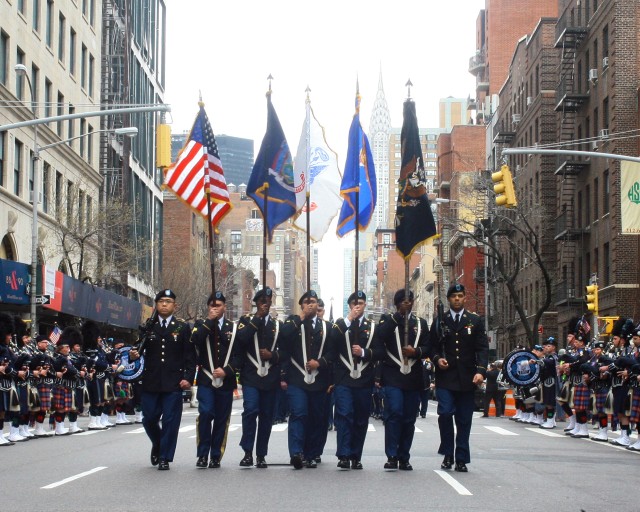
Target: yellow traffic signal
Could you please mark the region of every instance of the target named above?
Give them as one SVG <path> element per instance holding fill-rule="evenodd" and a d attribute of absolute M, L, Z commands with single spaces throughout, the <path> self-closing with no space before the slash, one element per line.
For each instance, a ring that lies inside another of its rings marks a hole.
<path fill-rule="evenodd" d="M 594 284 L 592 285 L 586 285 L 586 294 L 585 298 L 587 305 L 587 309 L 596 316 L 598 315 L 598 286 Z"/>
<path fill-rule="evenodd" d="M 494 187 L 494 191 L 496 194 L 496 205 L 499 206 L 513 207 L 517 206 L 517 202 L 515 192 L 512 176 L 508 165 L 503 165 L 499 171 L 492 174 L 492 180 L 495 184 Z"/>

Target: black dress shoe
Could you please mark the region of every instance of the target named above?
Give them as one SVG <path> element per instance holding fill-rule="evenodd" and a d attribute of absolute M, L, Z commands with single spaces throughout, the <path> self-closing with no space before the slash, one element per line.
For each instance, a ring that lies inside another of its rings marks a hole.
<path fill-rule="evenodd" d="M 207 468 L 207 457 L 200 457 L 197 459 L 196 466 L 198 468 Z"/>
<path fill-rule="evenodd" d="M 445 455 L 443 461 L 441 465 L 441 469 L 448 470 L 452 469 L 453 463 L 453 457 L 449 455 Z"/>
<path fill-rule="evenodd" d="M 220 459 L 216 457 L 213 457 L 209 462 L 209 463 L 208 467 L 214 469 L 220 468 Z"/>
<path fill-rule="evenodd" d="M 407 471 L 412 471 L 413 469 L 412 465 L 407 461 L 403 461 L 405 462 L 400 462 L 399 465 L 398 469 L 400 470 Z"/>
<path fill-rule="evenodd" d="M 314 457 L 316 458 L 314 459 L 317 464 L 319 464 L 323 461 L 321 461 L 321 457 L 320 456 L 316 456 L 318 457 Z"/>
<path fill-rule="evenodd" d="M 387 461 L 384 465 L 384 469 L 387 470 L 397 470 L 398 468 L 398 462 L 397 458 L 393 457 L 389 457 Z"/>
<path fill-rule="evenodd" d="M 338 462 L 337 467 L 341 469 L 349 469 L 350 467 L 350 463 L 348 459 L 346 458 L 340 458 Z"/>
<path fill-rule="evenodd" d="M 317 468 L 317 464 L 314 458 L 309 460 L 305 461 L 305 467 L 310 469 L 314 469 Z"/>
<path fill-rule="evenodd" d="M 352 459 L 351 462 L 351 469 L 358 470 L 362 470 L 363 468 L 363 466 L 360 460 L 354 459 Z"/>
<path fill-rule="evenodd" d="M 264 469 L 268 467 L 264 457 L 262 457 L 258 456 L 256 459 L 256 468 Z"/>
<path fill-rule="evenodd" d="M 291 458 L 291 465 L 293 465 L 294 469 L 302 469 L 303 467 L 303 458 L 302 454 L 294 454 Z"/>
<path fill-rule="evenodd" d="M 460 472 L 468 472 L 468 469 L 465 463 L 464 462 L 456 461 L 455 466 L 455 471 Z"/>
<path fill-rule="evenodd" d="M 158 466 L 158 470 L 169 470 L 170 468 L 169 463 L 167 460 L 163 459 L 159 459 Z"/>
<path fill-rule="evenodd" d="M 152 466 L 157 466 L 159 462 L 159 447 L 152 447 L 152 448 L 150 456 L 150 461 Z"/>
<path fill-rule="evenodd" d="M 252 467 L 254 463 L 253 460 L 252 452 L 248 451 L 245 451 L 245 455 L 241 461 L 240 460 L 239 466 L 244 467 Z"/>

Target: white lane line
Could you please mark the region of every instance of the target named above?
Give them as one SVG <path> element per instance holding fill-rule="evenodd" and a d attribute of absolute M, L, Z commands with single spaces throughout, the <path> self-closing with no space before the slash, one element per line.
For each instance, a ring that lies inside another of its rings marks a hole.
<path fill-rule="evenodd" d="M 194 425 L 188 425 L 179 428 L 179 433 L 182 433 L 191 431 L 196 429 L 196 426 Z"/>
<path fill-rule="evenodd" d="M 52 489 L 65 484 L 81 478 L 92 474 L 102 470 L 107 469 L 107 467 L 100 466 L 92 469 L 88 471 L 78 474 L 40 488 L 43 489 Z"/>
<path fill-rule="evenodd" d="M 520 434 L 515 433 L 503 428 L 495 426 L 484 426 L 486 429 L 501 435 L 510 436 L 517 436 Z"/>
<path fill-rule="evenodd" d="M 433 470 L 437 474 L 447 483 L 460 495 L 468 496 L 472 496 L 471 492 L 448 473 L 442 470 Z"/>
<path fill-rule="evenodd" d="M 138 434 L 143 433 L 145 432 L 144 428 L 138 428 L 123 433 L 126 434 Z"/>
<path fill-rule="evenodd" d="M 368 426 L 368 427 L 367 431 L 370 432 L 375 432 L 376 430 L 373 424 L 369 423 Z"/>
<path fill-rule="evenodd" d="M 282 424 L 272 425 L 272 432 L 282 432 L 288 429 L 288 424 L 286 423 Z"/>
<path fill-rule="evenodd" d="M 423 433 L 423 430 L 419 429 L 421 428 L 415 427 L 415 432 L 418 433 Z"/>
<path fill-rule="evenodd" d="M 241 428 L 241 424 L 230 424 L 228 430 L 230 432 L 232 432 L 240 429 Z"/>
<path fill-rule="evenodd" d="M 551 430 L 536 428 L 525 427 L 526 430 L 551 437 L 563 438 L 566 437 L 562 434 L 555 433 L 550 431 Z"/>
<path fill-rule="evenodd" d="M 86 436 L 95 434 L 102 433 L 107 431 L 107 429 L 103 429 L 105 430 L 92 430 L 79 433 L 75 434 L 72 435 L 76 436 Z"/>
<path fill-rule="evenodd" d="M 233 411 L 232 409 L 231 415 L 241 415 L 243 411 L 240 409 L 234 409 Z"/>

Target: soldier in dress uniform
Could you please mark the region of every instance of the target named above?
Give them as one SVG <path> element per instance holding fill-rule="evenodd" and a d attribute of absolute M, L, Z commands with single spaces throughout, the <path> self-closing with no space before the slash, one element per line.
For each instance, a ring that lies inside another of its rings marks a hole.
<path fill-rule="evenodd" d="M 297 469 L 317 467 L 316 458 L 322 456 L 323 444 L 322 431 L 327 429 L 327 420 L 325 412 L 325 398 L 329 385 L 330 363 L 324 356 L 329 344 L 329 324 L 317 318 L 317 293 L 313 290 L 309 290 L 300 297 L 299 302 L 301 309 L 300 315 L 290 315 L 284 323 L 282 331 L 281 361 L 288 364 L 285 376 L 290 411 L 288 433 L 288 444 L 291 464 Z"/>
<path fill-rule="evenodd" d="M 272 288 L 264 287 L 255 294 L 253 301 L 256 305 L 256 314 L 243 316 L 239 322 L 237 340 L 235 348 L 241 361 L 240 379 L 243 394 L 242 433 L 240 445 L 244 452 L 244 456 L 240 462 L 241 467 L 253 467 L 253 449 L 256 444 L 256 468 L 267 468 L 266 458 L 273 420 L 276 394 L 280 384 L 280 357 L 279 344 L 282 323 L 269 315 L 273 297 Z"/>
<path fill-rule="evenodd" d="M 141 345 L 130 351 L 130 360 L 136 360 L 141 354 L 146 358 L 142 378 L 142 390 L 143 426 L 152 443 L 150 459 L 152 465 L 157 466 L 159 470 L 170 470 L 169 463 L 173 461 L 176 448 L 183 407 L 182 391 L 191 387 L 195 374 L 195 360 L 192 346 L 190 342 L 190 329 L 188 324 L 174 317 L 176 306 L 176 295 L 172 290 L 166 289 L 159 292 L 155 297 L 157 317 L 144 335 Z"/>
<path fill-rule="evenodd" d="M 198 385 L 197 394 L 199 415 L 197 419 L 197 457 L 196 468 L 218 468 L 226 447 L 227 432 L 233 401 L 233 391 L 237 388 L 236 373 L 239 366 L 239 358 L 233 349 L 238 325 L 225 318 L 226 300 L 221 291 L 215 291 L 207 300 L 208 312 L 207 319 L 195 323 L 191 336 L 191 343 L 195 349 L 198 372 Z"/>
<path fill-rule="evenodd" d="M 364 316 L 366 305 L 366 294 L 362 291 L 356 291 L 348 297 L 349 312 L 346 318 L 341 318 L 336 321 L 332 329 L 330 351 L 326 356 L 334 364 L 334 389 L 335 405 L 334 422 L 337 433 L 337 445 L 338 469 L 363 469 L 361 460 L 368 426 L 372 400 L 371 395 L 375 377 L 375 362 L 383 357 L 383 348 L 376 332 L 376 325 Z"/>
<path fill-rule="evenodd" d="M 394 305 L 397 311 L 391 315 L 382 315 L 379 325 L 378 336 L 385 351 L 381 364 L 381 383 L 384 388 L 386 400 L 384 412 L 385 426 L 385 451 L 388 460 L 384 465 L 385 470 L 413 470 L 410 461 L 410 452 L 415 430 L 415 424 L 420 405 L 420 393 L 424 386 L 422 359 L 426 357 L 429 329 L 427 321 L 411 313 L 414 301 L 413 291 L 407 296 L 404 288 L 394 294 Z M 405 340 L 405 325 L 408 321 L 408 336 Z"/>
<path fill-rule="evenodd" d="M 464 306 L 466 298 L 465 289 L 462 284 L 453 284 L 448 288 L 447 297 L 450 308 L 443 318 L 436 318 L 431 328 L 428 353 L 436 368 L 436 392 L 438 403 L 438 421 L 441 441 L 438 453 L 444 456 L 441 468 L 447 470 L 452 468 L 455 458 L 455 471 L 468 472 L 467 465 L 470 461 L 469 438 L 473 416 L 475 388 L 483 383 L 488 363 L 488 338 L 482 321 L 479 316 L 466 310 Z M 454 442 L 454 417 L 457 430 Z"/>

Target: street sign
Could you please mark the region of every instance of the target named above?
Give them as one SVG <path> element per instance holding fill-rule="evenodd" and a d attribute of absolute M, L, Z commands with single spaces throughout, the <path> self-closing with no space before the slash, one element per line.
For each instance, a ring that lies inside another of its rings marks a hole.
<path fill-rule="evenodd" d="M 36 298 L 36 304 L 43 305 L 49 304 L 50 302 L 50 295 L 37 295 Z"/>

